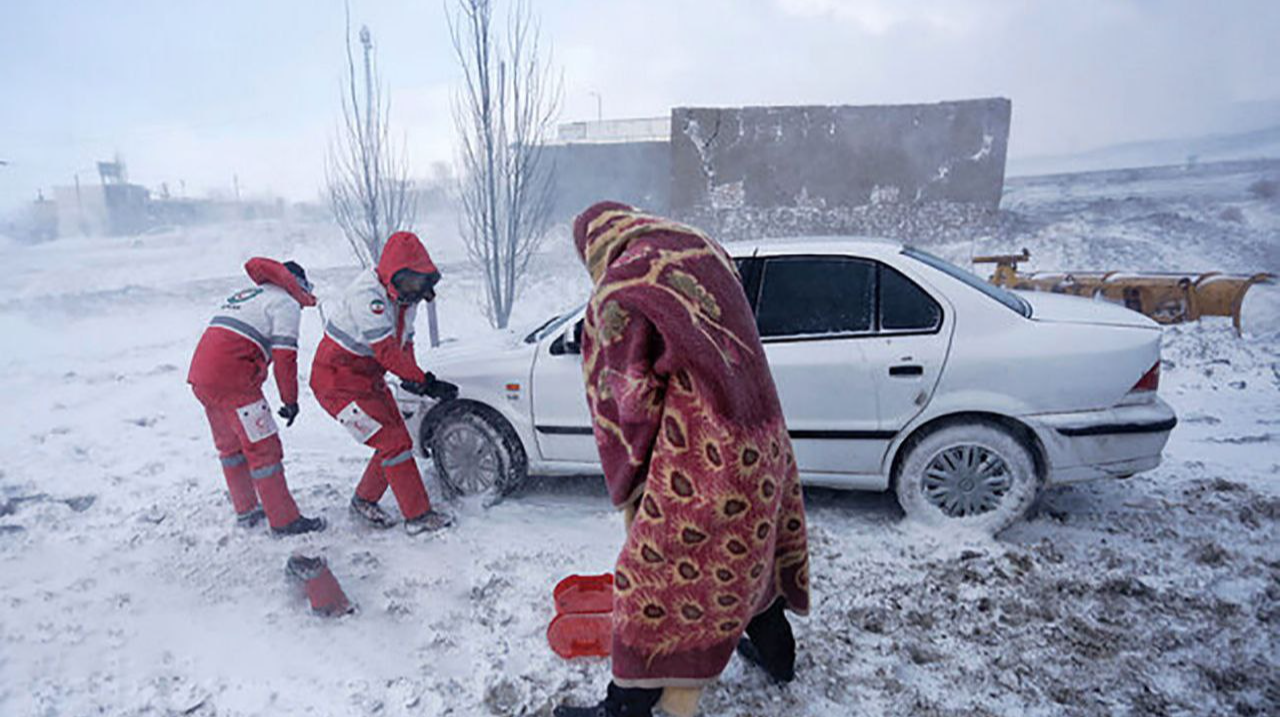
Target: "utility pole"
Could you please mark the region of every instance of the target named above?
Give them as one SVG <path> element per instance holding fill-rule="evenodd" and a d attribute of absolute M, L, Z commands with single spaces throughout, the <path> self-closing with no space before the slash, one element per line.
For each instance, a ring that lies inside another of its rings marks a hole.
<path fill-rule="evenodd" d="M 239 204 L 241 199 L 240 191 L 240 187 L 238 178 L 238 174 L 233 174 L 233 182 L 235 201 Z"/>
<path fill-rule="evenodd" d="M 77 221 L 82 234 L 87 236 L 88 232 L 84 219 L 80 180 L 77 172 L 74 176 L 75 184 L 75 189 L 77 205 Z"/>
<path fill-rule="evenodd" d="M 363 54 L 366 85 L 366 138 L 373 136 L 373 97 L 372 74 L 372 40 L 371 33 L 367 25 L 363 25 L 360 32 L 360 41 L 363 48 Z"/>

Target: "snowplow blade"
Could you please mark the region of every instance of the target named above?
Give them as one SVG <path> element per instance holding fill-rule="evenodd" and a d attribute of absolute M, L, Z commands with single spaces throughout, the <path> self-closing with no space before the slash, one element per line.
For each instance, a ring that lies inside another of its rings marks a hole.
<path fill-rule="evenodd" d="M 1201 315 L 1222 316 L 1231 316 L 1236 333 L 1241 334 L 1241 309 L 1246 294 L 1253 285 L 1274 283 L 1275 276 L 1265 271 L 1250 275 L 1244 275 L 1209 273 L 1198 278 L 1194 287 L 1196 298 Z"/>
<path fill-rule="evenodd" d="M 1030 259 L 1029 252 L 1025 248 L 1020 255 L 975 256 L 974 263 L 996 263 L 996 269 L 989 279 L 990 283 L 1009 289 L 1058 293 L 1111 301 L 1143 314 L 1162 324 L 1172 324 L 1196 321 L 1205 316 L 1231 317 L 1236 333 L 1241 334 L 1241 308 L 1246 294 L 1253 285 L 1274 282 L 1275 276 L 1265 272 L 1250 274 L 1229 274 L 1218 272 L 1197 273 L 1101 272 L 1043 272 L 1019 273 L 1016 265 Z"/>

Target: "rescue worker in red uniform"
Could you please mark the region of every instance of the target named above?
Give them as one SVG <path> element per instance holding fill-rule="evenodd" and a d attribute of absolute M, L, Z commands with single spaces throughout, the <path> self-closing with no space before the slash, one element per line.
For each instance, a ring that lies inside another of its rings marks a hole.
<path fill-rule="evenodd" d="M 456 398 L 457 386 L 437 379 L 417 365 L 414 350 L 414 324 L 417 302 L 435 300 L 434 286 L 441 276 L 416 234 L 398 231 L 388 239 L 376 268 L 363 272 L 348 286 L 336 308 L 328 311 L 325 333 L 313 362 L 310 383 L 318 402 L 360 442 L 375 449 L 350 503 L 352 514 L 379 528 L 391 527 L 395 522 L 377 503 L 390 486 L 410 534 L 439 531 L 453 523 L 449 515 L 433 510 L 414 457 L 412 440 L 397 404 L 384 379 L 386 371 L 400 378 L 404 390 L 442 400 Z"/>
<path fill-rule="evenodd" d="M 239 524 L 249 527 L 257 525 L 264 516 L 276 534 L 297 534 L 324 530 L 325 519 L 302 517 L 287 487 L 282 465 L 283 451 L 277 427 L 261 388 L 267 377 L 267 365 L 274 363 L 274 376 L 283 406 L 278 413 L 290 426 L 298 415 L 297 350 L 301 309 L 316 303 L 303 268 L 294 262 L 281 263 L 272 259 L 252 258 L 244 266 L 254 284 L 228 297 L 214 316 L 198 344 L 187 377 L 198 400 L 204 405 Z"/>

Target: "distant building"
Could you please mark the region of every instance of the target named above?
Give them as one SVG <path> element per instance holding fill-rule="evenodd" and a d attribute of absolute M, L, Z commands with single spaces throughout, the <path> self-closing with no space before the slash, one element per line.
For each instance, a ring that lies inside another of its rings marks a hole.
<path fill-rule="evenodd" d="M 76 186 L 62 186 L 54 188 L 54 195 L 57 206 L 57 230 L 59 236 L 106 236 L 139 233 L 150 226 L 148 212 L 149 190 L 142 186 L 130 184 L 83 184 Z"/>
<path fill-rule="evenodd" d="M 73 186 L 60 186 L 54 188 L 54 201 L 40 209 L 52 217 L 48 222 L 58 236 L 112 236 L 137 234 L 162 227 L 284 217 L 286 206 L 281 199 L 255 200 L 173 197 L 165 184 L 155 198 L 147 188 L 128 182 L 125 164 L 118 159 L 114 161 L 97 163 L 101 184 L 78 183 Z"/>
<path fill-rule="evenodd" d="M 653 212 L 667 212 L 669 203 L 671 148 L 670 117 L 573 122 L 559 126 L 556 141 L 545 147 L 556 167 L 556 197 L 553 220 L 568 221 L 591 204 L 605 198 L 626 202 Z"/>
<path fill-rule="evenodd" d="M 558 127 L 556 144 L 583 143 L 639 142 L 655 141 L 669 142 L 671 137 L 671 117 L 586 121 L 563 124 Z"/>

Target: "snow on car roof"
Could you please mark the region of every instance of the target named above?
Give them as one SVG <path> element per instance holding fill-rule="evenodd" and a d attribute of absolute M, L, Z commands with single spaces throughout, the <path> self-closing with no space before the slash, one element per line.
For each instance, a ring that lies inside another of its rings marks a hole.
<path fill-rule="evenodd" d="M 903 242 L 884 238 L 857 236 L 828 236 L 768 238 L 727 243 L 724 248 L 734 257 L 745 257 L 757 254 L 764 255 L 803 253 L 850 253 L 866 255 L 879 255 L 896 254 L 904 248 Z"/>

